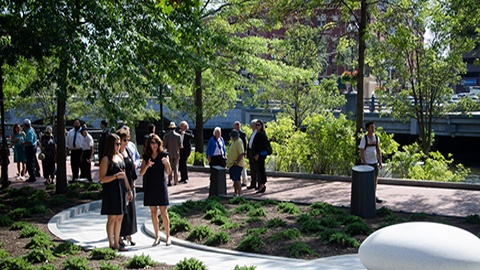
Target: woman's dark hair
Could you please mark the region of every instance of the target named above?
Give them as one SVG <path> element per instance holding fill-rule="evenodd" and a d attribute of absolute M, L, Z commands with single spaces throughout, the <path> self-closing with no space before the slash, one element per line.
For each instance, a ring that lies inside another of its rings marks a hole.
<path fill-rule="evenodd" d="M 264 124 L 261 120 L 257 120 L 256 124 L 260 123 L 261 125 L 261 131 L 265 132 L 265 125 Z"/>
<path fill-rule="evenodd" d="M 110 162 L 113 158 L 113 156 L 117 153 L 115 152 L 116 142 L 121 139 L 120 138 L 118 135 L 114 134 L 110 134 L 107 138 L 105 146 L 105 149 L 104 156 L 107 156 Z"/>
<path fill-rule="evenodd" d="M 153 141 L 157 142 L 159 146 L 158 150 L 159 154 L 161 152 L 163 152 L 163 143 L 159 136 L 155 134 L 150 134 L 148 138 L 145 143 L 144 150 L 145 154 L 149 155 L 147 156 L 152 156 L 153 152 L 153 150 L 151 147 L 150 143 Z"/>
<path fill-rule="evenodd" d="M 367 122 L 365 125 L 365 128 L 368 129 L 370 125 L 374 124 L 374 122 L 373 121 L 369 121 L 371 122 Z"/>
<path fill-rule="evenodd" d="M 16 134 L 20 133 L 20 126 L 19 124 L 14 124 L 12 128 L 13 133 Z M 17 133 L 16 131 L 16 127 L 18 127 L 19 128 Z"/>

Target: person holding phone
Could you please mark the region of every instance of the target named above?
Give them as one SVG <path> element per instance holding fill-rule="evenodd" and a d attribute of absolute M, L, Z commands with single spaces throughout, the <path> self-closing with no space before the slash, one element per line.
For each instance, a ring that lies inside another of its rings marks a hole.
<path fill-rule="evenodd" d="M 170 236 L 170 223 L 167 208 L 169 204 L 169 199 L 168 195 L 167 182 L 165 178 L 165 174 L 169 175 L 172 171 L 167 153 L 164 153 L 162 141 L 159 136 L 155 134 L 151 134 L 146 142 L 140 173 L 143 177 L 144 199 L 144 206 L 149 206 L 155 235 L 155 240 L 152 246 L 156 246 L 160 244 L 159 231 L 158 209 L 160 209 L 160 213 L 166 236 L 166 244 L 168 247 L 171 243 Z"/>

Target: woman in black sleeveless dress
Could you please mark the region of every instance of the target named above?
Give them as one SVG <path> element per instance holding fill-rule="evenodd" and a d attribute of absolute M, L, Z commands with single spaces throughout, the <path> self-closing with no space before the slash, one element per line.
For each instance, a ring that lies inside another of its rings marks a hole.
<path fill-rule="evenodd" d="M 134 175 L 134 166 L 132 158 L 132 155 L 127 148 L 127 146 L 130 136 L 129 130 L 124 129 L 120 129 L 115 133 L 121 138 L 120 155 L 123 157 L 125 165 L 125 171 L 129 184 L 132 189 L 133 198 L 131 202 L 127 204 L 127 211 L 124 215 L 122 221 L 120 236 L 128 243 L 133 246 L 136 244 L 132 239 L 131 235 L 135 234 L 137 231 L 136 208 L 135 207 L 135 195 L 133 175 Z M 122 241 L 120 241 L 121 246 L 126 244 Z"/>
<path fill-rule="evenodd" d="M 147 140 L 145 146 L 145 153 L 143 157 L 140 173 L 143 177 L 144 199 L 144 206 L 149 206 L 153 225 L 155 233 L 155 239 L 153 246 L 160 244 L 159 230 L 158 208 L 160 208 L 160 213 L 166 236 L 166 244 L 167 246 L 171 244 L 170 235 L 170 224 L 167 209 L 169 203 L 167 185 L 165 174 L 170 174 L 172 170 L 166 153 L 164 153 L 161 139 L 155 134 L 151 134 Z"/>
<path fill-rule="evenodd" d="M 120 143 L 120 138 L 115 134 L 111 134 L 107 139 L 105 153 L 101 161 L 99 171 L 99 179 L 102 184 L 103 191 L 102 194 L 102 202 L 101 215 L 108 215 L 106 230 L 110 248 L 111 248 L 121 251 L 126 251 L 125 247 L 120 245 L 120 233 L 123 216 L 127 211 L 127 203 L 132 201 L 133 197 L 132 191 L 125 174 L 125 165 L 122 157 L 119 153 Z"/>

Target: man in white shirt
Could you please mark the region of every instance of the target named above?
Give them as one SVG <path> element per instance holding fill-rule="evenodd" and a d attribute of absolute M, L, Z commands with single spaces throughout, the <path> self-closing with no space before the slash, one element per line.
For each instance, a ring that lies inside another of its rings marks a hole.
<path fill-rule="evenodd" d="M 257 132 L 256 125 L 256 124 L 258 120 L 254 118 L 251 122 L 251 128 L 253 132 L 249 139 L 249 140 L 247 148 L 247 155 L 249 160 L 251 179 L 250 185 L 246 188 L 249 189 L 253 189 L 258 190 L 258 185 L 259 173 L 254 156 L 255 155 L 253 150 L 252 149 L 254 139 Z"/>
<path fill-rule="evenodd" d="M 72 175 L 72 180 L 69 182 L 73 182 L 78 179 L 80 166 L 81 166 L 81 160 L 80 160 L 82 153 L 82 148 L 83 138 L 80 133 L 81 124 L 79 119 L 74 119 L 74 127 L 67 133 L 66 138 L 66 154 L 70 153 L 70 159 Z"/>
<path fill-rule="evenodd" d="M 93 158 L 94 150 L 94 141 L 92 137 L 88 132 L 86 126 L 83 126 L 80 130 L 80 132 L 83 138 L 83 141 L 81 145 L 82 151 L 80 172 L 81 170 L 80 177 L 84 178 L 91 182 L 92 182 L 91 171 L 91 162 Z"/>
<path fill-rule="evenodd" d="M 375 192 L 376 191 L 378 179 L 378 172 L 382 167 L 382 158 L 380 148 L 380 140 L 376 134 L 375 136 L 375 126 L 374 122 L 367 122 L 366 124 L 367 134 L 364 136 L 362 138 L 359 146 L 362 164 L 372 166 L 374 169 Z M 383 201 L 376 196 L 376 203 L 382 203 Z"/>

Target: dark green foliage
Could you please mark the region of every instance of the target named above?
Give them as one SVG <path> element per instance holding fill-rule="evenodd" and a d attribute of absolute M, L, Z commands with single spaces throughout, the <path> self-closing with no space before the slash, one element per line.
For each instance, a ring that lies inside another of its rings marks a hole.
<path fill-rule="evenodd" d="M 328 241 L 332 235 L 337 233 L 338 231 L 336 229 L 330 228 L 324 228 L 324 230 L 319 233 L 321 234 L 319 234 L 321 238 L 321 239 L 326 240 Z"/>
<path fill-rule="evenodd" d="M 30 217 L 31 213 L 30 210 L 29 210 L 25 208 L 18 208 L 11 210 L 8 214 L 8 216 L 13 220 L 18 220 L 22 218 Z"/>
<path fill-rule="evenodd" d="M 205 215 L 202 217 L 209 220 L 210 219 L 214 219 L 212 218 L 218 217 L 225 216 L 225 213 L 220 210 L 221 209 L 215 208 L 214 209 L 208 210 L 207 210 Z"/>
<path fill-rule="evenodd" d="M 345 233 L 349 235 L 369 235 L 372 231 L 372 230 L 369 225 L 365 222 L 364 221 L 362 222 L 357 222 L 351 223 L 346 225 L 345 229 Z"/>
<path fill-rule="evenodd" d="M 267 232 L 267 228 L 265 227 L 262 227 L 258 228 L 253 228 L 247 229 L 246 234 L 249 235 L 262 235 L 266 233 Z"/>
<path fill-rule="evenodd" d="M 98 183 L 90 183 L 87 188 L 86 190 L 89 191 L 101 191 L 102 189 L 102 184 Z"/>
<path fill-rule="evenodd" d="M 187 237 L 187 240 L 191 241 L 200 240 L 201 240 L 210 236 L 214 234 L 214 231 L 210 228 L 207 226 L 201 225 L 203 226 L 198 226 L 193 228 Z"/>
<path fill-rule="evenodd" d="M 250 217 L 244 220 L 246 221 L 243 222 L 250 223 L 257 222 L 261 222 L 261 219 L 258 217 Z"/>
<path fill-rule="evenodd" d="M 74 255 L 79 253 L 82 249 L 81 247 L 74 244 L 70 242 L 66 241 L 57 246 L 54 250 L 54 254 L 58 256 Z"/>
<path fill-rule="evenodd" d="M 143 254 L 139 256 L 135 255 L 134 256 L 132 259 L 128 260 L 126 264 L 127 268 L 134 268 L 132 269 L 142 268 L 140 269 L 146 268 L 151 266 L 155 266 L 158 264 L 154 261 L 153 261 L 149 255 L 145 255 Z"/>
<path fill-rule="evenodd" d="M 38 263 L 51 261 L 55 258 L 54 257 L 52 253 L 49 249 L 43 248 L 41 249 L 36 249 L 32 250 L 25 255 L 25 258 L 28 262 L 33 263 Z"/>
<path fill-rule="evenodd" d="M 42 204 L 46 201 L 50 199 L 52 197 L 44 190 L 35 190 L 35 192 L 31 195 L 28 197 L 28 201 L 33 203 L 33 205 Z"/>
<path fill-rule="evenodd" d="M 25 226 L 21 231 L 19 235 L 20 238 L 28 238 L 37 235 L 48 237 L 48 235 L 39 229 L 33 226 Z"/>
<path fill-rule="evenodd" d="M 36 270 L 55 270 L 59 269 L 54 265 L 50 264 L 46 264 L 42 265 L 36 268 Z"/>
<path fill-rule="evenodd" d="M 65 194 L 61 194 L 53 196 L 51 200 L 49 201 L 49 205 L 54 206 L 58 206 L 67 205 L 71 203 L 70 197 L 69 197 Z"/>
<path fill-rule="evenodd" d="M 224 216 L 215 216 L 215 217 L 211 219 L 211 223 L 218 225 L 222 225 L 228 222 L 228 218 Z"/>
<path fill-rule="evenodd" d="M 262 205 L 277 205 L 279 202 L 275 200 L 271 199 L 267 199 L 263 200 L 259 203 Z"/>
<path fill-rule="evenodd" d="M 405 222 L 405 219 L 401 217 L 396 215 L 397 214 L 391 214 L 393 215 L 386 216 L 384 219 L 385 224 L 390 225 L 396 224 L 399 223 Z"/>
<path fill-rule="evenodd" d="M 344 233 L 337 232 L 333 234 L 332 234 L 328 240 L 329 243 L 334 243 L 338 244 L 342 246 L 347 246 L 355 248 L 358 248 L 360 245 L 358 241 L 354 238 L 351 237 Z"/>
<path fill-rule="evenodd" d="M 365 221 L 361 218 L 357 216 L 349 214 L 345 212 L 345 214 L 341 215 L 337 215 L 335 216 L 338 221 L 342 223 L 342 225 L 345 225 L 356 222 L 363 222 Z"/>
<path fill-rule="evenodd" d="M 275 241 L 283 239 L 296 239 L 300 237 L 301 236 L 301 232 L 296 228 L 291 228 L 293 229 L 289 229 L 283 230 L 277 233 L 270 238 L 273 241 Z"/>
<path fill-rule="evenodd" d="M 18 197 L 12 198 L 12 203 L 10 204 L 14 207 L 12 208 L 28 207 L 32 206 L 28 201 L 28 197 L 24 196 L 22 196 Z"/>
<path fill-rule="evenodd" d="M 207 270 L 207 267 L 199 260 L 195 258 L 188 258 L 190 259 L 185 258 L 185 259 L 177 263 L 174 268 L 176 270 Z"/>
<path fill-rule="evenodd" d="M 300 215 L 297 219 L 297 221 L 300 225 L 301 231 L 308 233 L 312 233 L 319 232 L 323 231 L 326 227 L 322 226 L 318 220 L 311 216 L 307 215 L 303 214 L 305 215 Z"/>
<path fill-rule="evenodd" d="M 429 220 L 429 217 L 427 213 L 421 212 L 423 213 L 414 213 L 410 216 L 410 220 L 419 221 L 424 221 Z"/>
<path fill-rule="evenodd" d="M 174 205 L 169 207 L 167 211 L 168 211 L 170 217 L 175 214 L 179 215 L 180 216 L 184 215 L 186 212 L 186 208 L 182 206 L 187 202 L 184 203 L 180 205 Z"/>
<path fill-rule="evenodd" d="M 174 234 L 181 231 L 187 231 L 191 230 L 193 226 L 189 223 L 187 219 L 183 218 L 174 218 L 170 219 L 170 231 L 173 235 Z"/>
<path fill-rule="evenodd" d="M 248 212 L 254 209 L 254 206 L 251 204 L 242 204 L 240 205 L 234 209 L 234 212 L 237 213 Z"/>
<path fill-rule="evenodd" d="M 277 209 L 282 213 L 295 214 L 299 214 L 301 213 L 299 209 L 295 204 L 286 202 L 284 202 L 277 205 Z"/>
<path fill-rule="evenodd" d="M 32 249 L 43 249 L 41 248 L 49 249 L 55 245 L 48 235 L 44 234 L 46 235 L 38 234 L 40 235 L 35 235 L 31 238 L 30 242 L 26 244 L 25 248 Z"/>
<path fill-rule="evenodd" d="M 27 222 L 23 221 L 20 221 L 13 223 L 10 228 L 10 230 L 21 230 L 26 227 L 34 227 L 34 226 Z"/>
<path fill-rule="evenodd" d="M 90 254 L 91 259 L 96 260 L 111 260 L 115 258 L 117 254 L 116 251 L 110 248 L 96 248 L 91 251 L 90 250 L 89 256 Z"/>
<path fill-rule="evenodd" d="M 237 250 L 241 251 L 254 252 L 259 252 L 261 248 L 265 246 L 265 243 L 262 241 L 261 237 L 257 234 L 251 234 L 253 235 L 248 235 L 244 238 L 242 240 L 239 245 L 238 244 Z"/>
<path fill-rule="evenodd" d="M 241 226 L 238 223 L 234 222 L 227 222 L 225 223 L 219 227 L 222 230 L 226 230 L 239 228 Z"/>
<path fill-rule="evenodd" d="M 100 270 L 122 270 L 123 268 L 119 266 L 113 264 L 109 262 L 102 262 L 100 265 Z"/>
<path fill-rule="evenodd" d="M 88 200 L 100 200 L 101 198 L 101 192 L 95 191 L 87 191 L 80 193 L 78 196 L 79 199 Z"/>
<path fill-rule="evenodd" d="M 88 261 L 86 258 L 78 257 L 69 257 L 71 258 L 67 258 L 63 263 L 64 269 L 73 270 L 88 270 L 93 269 L 88 266 Z"/>
<path fill-rule="evenodd" d="M 336 220 L 335 217 L 331 216 L 326 216 L 328 217 L 324 217 L 319 220 L 319 224 L 322 226 L 330 228 L 335 228 L 340 226 L 342 224 Z"/>
<path fill-rule="evenodd" d="M 33 187 L 29 186 L 24 186 L 19 189 L 9 188 L 8 188 L 4 197 L 5 199 L 10 198 L 15 199 L 13 198 L 24 197 L 28 197 L 34 193 L 35 193 L 36 190 Z"/>
<path fill-rule="evenodd" d="M 287 225 L 286 221 L 283 220 L 277 217 L 272 219 L 271 219 L 267 221 L 266 227 L 271 228 L 281 227 L 285 227 Z"/>
<path fill-rule="evenodd" d="M 43 204 L 37 204 L 31 208 L 31 213 L 34 214 L 50 214 L 52 212 L 48 207 Z"/>
<path fill-rule="evenodd" d="M 2 249 L 0 249 L 0 260 L 2 260 L 10 256 L 8 252 L 6 250 Z"/>
<path fill-rule="evenodd" d="M 465 218 L 465 222 L 471 224 L 480 224 L 480 216 L 477 214 L 472 214 L 474 215 L 469 215 Z"/>
<path fill-rule="evenodd" d="M 243 197 L 239 196 L 235 197 L 234 197 L 229 200 L 229 204 L 249 204 L 248 200 Z"/>
<path fill-rule="evenodd" d="M 31 270 L 35 269 L 33 267 L 26 259 L 22 257 L 12 258 L 13 257 L 9 257 L 2 260 L 0 262 L 0 269 L 5 270 Z"/>
<path fill-rule="evenodd" d="M 315 254 L 311 247 L 304 243 L 300 242 L 295 242 L 297 243 L 290 244 L 284 248 L 290 251 L 289 252 L 290 256 L 292 256 L 298 258 L 299 258 L 304 255 L 311 254 Z"/>
<path fill-rule="evenodd" d="M 254 270 L 257 268 L 254 266 L 240 266 L 236 265 L 234 269 L 235 270 Z"/>
<path fill-rule="evenodd" d="M 208 238 L 205 243 L 205 245 L 210 246 L 217 246 L 226 243 L 230 242 L 231 240 L 230 236 L 225 232 L 219 232 L 209 237 Z"/>
<path fill-rule="evenodd" d="M 264 208 L 255 208 L 251 210 L 247 213 L 247 216 L 252 217 L 262 217 L 266 216 L 266 212 Z"/>
<path fill-rule="evenodd" d="M 213 197 L 208 197 L 210 198 L 204 201 L 203 208 L 202 206 L 204 212 L 208 213 L 210 210 L 214 210 L 215 208 L 215 212 L 219 212 L 223 213 L 224 216 L 228 216 L 229 214 L 229 213 L 225 207 L 220 202 L 215 199 L 209 199 L 212 198 Z"/>
<path fill-rule="evenodd" d="M 0 226 L 5 227 L 12 225 L 14 221 L 7 215 L 0 215 Z"/>
<path fill-rule="evenodd" d="M 394 212 L 390 209 L 384 206 L 382 207 L 376 211 L 377 216 L 380 217 L 384 217 L 392 215 L 394 215 Z"/>
<path fill-rule="evenodd" d="M 311 210 L 310 211 L 310 215 L 315 216 L 322 216 L 335 215 L 340 214 L 340 215 L 345 213 L 345 211 L 337 208 L 327 203 L 322 202 L 319 202 L 315 203 L 310 206 Z"/>

